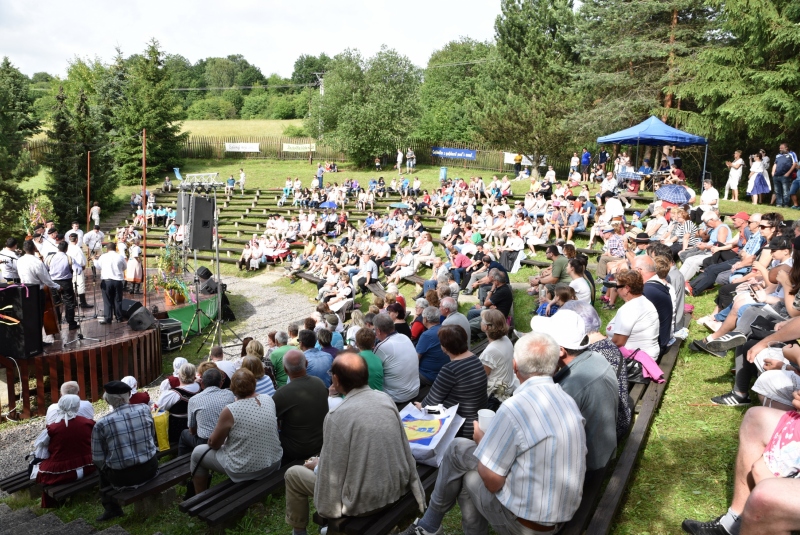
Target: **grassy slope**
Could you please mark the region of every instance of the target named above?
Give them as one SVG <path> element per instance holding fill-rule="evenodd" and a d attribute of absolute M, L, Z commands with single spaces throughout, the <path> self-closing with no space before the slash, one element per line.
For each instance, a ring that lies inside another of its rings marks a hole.
<path fill-rule="evenodd" d="M 742 410 L 709 406 L 707 399 L 730 389 L 732 358 L 718 359 L 705 354 L 691 354 L 685 347 L 681 353 L 625 501 L 612 534 L 677 533 L 683 517 L 710 518 L 724 512 L 730 499 L 732 471 Z M 185 173 L 219 171 L 222 177 L 245 167 L 249 187 L 281 187 L 286 176 L 299 176 L 307 184 L 315 167 L 303 162 L 228 159 L 217 161 L 190 161 L 181 171 Z M 120 523 L 131 532 L 142 535 L 159 530 L 166 534 L 194 533 L 202 527 L 173 507 L 146 519 L 136 519 L 130 514 Z M 284 497 L 282 493 L 268 499 L 263 506 L 254 507 L 232 533 L 242 534 L 261 533 L 265 530 L 283 532 L 287 530 L 283 520 Z M 56 512 L 66 520 L 82 517 L 90 520 L 101 511 L 95 499 L 81 498 Z M 533 301 L 523 291 L 515 291 L 515 327 L 527 332 Z M 327 176 L 326 181 L 341 181 L 349 177 L 362 181 L 375 175 L 373 171 L 349 169 L 343 165 L 341 174 Z M 707 314 L 713 307 L 713 295 L 686 300 L 696 305 L 695 318 Z M 438 168 L 425 168 L 418 171 L 424 187 L 431 188 L 438 184 Z M 278 285 L 311 297 L 315 294 L 311 285 L 300 282 L 293 285 L 281 280 Z M 452 533 L 460 532 L 460 517 L 456 508 L 445 518 L 445 529 Z M 722 211 L 731 213 L 743 209 L 752 212 L 750 204 L 722 202 Z M 415 290 L 406 284 L 400 289 L 409 302 Z M 513 278 L 521 281 L 534 271 L 526 267 Z M 193 361 L 198 341 L 183 353 Z M 520 194 L 528 187 L 522 183 L 514 183 L 514 190 Z M 780 210 L 789 219 L 797 214 L 790 210 Z M 604 310 L 601 315 L 605 324 L 612 316 Z M 701 331 L 693 323 L 692 336 L 702 335 Z M 119 194 L 126 195 L 133 189 L 120 187 Z M 473 172 L 490 178 L 491 172 Z M 391 177 L 393 172 L 385 171 L 382 176 Z M 449 176 L 458 176 L 452 167 Z M 468 171 L 459 175 L 470 176 Z"/>
<path fill-rule="evenodd" d="M 257 120 L 188 120 L 183 122 L 181 131 L 200 136 L 281 136 L 286 126 L 302 126 L 302 120 Z"/>

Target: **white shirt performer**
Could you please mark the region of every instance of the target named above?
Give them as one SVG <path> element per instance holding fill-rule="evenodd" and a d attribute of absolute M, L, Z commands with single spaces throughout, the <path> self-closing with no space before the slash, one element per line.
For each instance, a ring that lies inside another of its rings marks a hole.
<path fill-rule="evenodd" d="M 127 264 L 125 258 L 116 252 L 115 244 L 112 241 L 106 244 L 107 252 L 100 256 L 94 264 L 101 269 L 101 289 L 103 297 L 104 307 L 104 311 L 103 318 L 99 320 L 99 323 L 104 324 L 112 323 L 112 311 L 118 322 L 123 322 L 121 305 L 123 290 L 123 282 L 125 269 Z"/>
<path fill-rule="evenodd" d="M 23 284 L 38 285 L 41 290 L 45 285 L 55 291 L 60 291 L 60 287 L 51 279 L 50 275 L 43 262 L 35 255 L 36 251 L 36 247 L 31 239 L 23 243 L 23 252 L 26 254 L 17 261 L 17 269 L 20 279 Z M 48 335 L 43 332 L 43 342 L 46 344 L 51 344 L 55 341 L 53 335 Z M 43 307 L 45 297 L 44 293 L 40 293 L 40 303 Z"/>

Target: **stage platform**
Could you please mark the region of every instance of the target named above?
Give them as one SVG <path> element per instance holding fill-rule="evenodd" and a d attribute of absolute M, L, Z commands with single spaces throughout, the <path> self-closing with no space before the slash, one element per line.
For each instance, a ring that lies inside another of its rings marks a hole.
<path fill-rule="evenodd" d="M 0 355 L 0 375 L 3 405 L 2 412 L 9 412 L 9 419 L 22 419 L 45 415 L 48 404 L 58 401 L 60 385 L 66 381 L 77 380 L 81 390 L 81 398 L 93 402 L 102 398 L 104 383 L 130 375 L 136 378 L 140 387 L 151 383 L 162 374 L 162 351 L 158 327 L 142 331 L 134 331 L 125 322 L 99 323 L 98 318 L 102 318 L 103 305 L 99 277 L 97 281 L 95 304 L 92 278 L 89 273 L 86 284 L 87 301 L 95 306 L 90 309 L 77 309 L 76 314 L 85 316 L 80 322 L 81 330 L 69 331 L 66 323 L 60 324 L 61 332 L 55 335 L 55 343 L 45 346 L 43 355 L 24 360 L 14 360 Z M 186 334 L 195 307 L 191 301 L 177 306 L 166 305 L 163 293 L 148 292 L 147 309 L 157 308 L 161 317 L 172 317 L 181 321 Z M 213 319 L 217 311 L 216 295 L 201 295 L 200 305 Z M 124 298 L 142 302 L 143 295 L 125 293 Z M 84 340 L 71 344 L 80 331 L 85 338 L 95 338 L 100 341 Z M 192 332 L 197 330 L 196 320 Z M 203 326 L 209 321 L 204 319 Z"/>

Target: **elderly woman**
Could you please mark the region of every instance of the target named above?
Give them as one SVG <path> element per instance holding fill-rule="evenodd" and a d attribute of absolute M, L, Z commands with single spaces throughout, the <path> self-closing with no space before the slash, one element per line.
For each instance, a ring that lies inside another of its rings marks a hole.
<path fill-rule="evenodd" d="M 125 376 L 120 380 L 131 388 L 130 404 L 141 404 L 150 405 L 150 397 L 148 392 L 144 390 L 140 391 L 137 391 L 138 383 L 136 379 L 132 376 Z"/>
<path fill-rule="evenodd" d="M 395 331 L 406 336 L 411 339 L 412 335 L 411 331 L 405 319 L 406 317 L 406 312 L 404 307 L 398 303 L 393 303 L 387 307 L 387 312 L 394 322 Z"/>
<path fill-rule="evenodd" d="M 423 298 L 418 298 L 415 303 L 415 317 L 410 327 L 411 334 L 410 338 L 415 345 L 419 339 L 420 336 L 426 329 L 422 320 L 422 311 L 429 306 L 430 306 L 427 300 Z"/>
<path fill-rule="evenodd" d="M 180 383 L 179 378 L 179 371 L 182 365 L 188 362 L 185 358 L 181 357 L 176 357 L 173 361 L 172 365 L 173 367 L 173 374 L 169 376 L 161 382 L 160 387 L 160 391 L 163 392 L 168 390 L 171 388 L 179 386 Z"/>
<path fill-rule="evenodd" d="M 422 407 L 441 404 L 446 408 L 459 404 L 457 413 L 466 420 L 456 436 L 466 438 L 473 437 L 473 422 L 477 420 L 477 411 L 487 407 L 487 376 L 479 358 L 469 351 L 467 343 L 468 334 L 460 325 L 444 325 L 439 329 L 438 336 L 442 350 L 451 360 L 442 366 L 429 392 L 418 406 Z"/>
<path fill-rule="evenodd" d="M 669 235 L 663 239 L 663 243 L 670 246 L 673 253 L 677 254 L 697 245 L 701 240 L 697 233 L 698 229 L 697 225 L 689 218 L 689 214 L 684 210 L 679 208 L 672 211 L 674 219 L 670 225 Z"/>
<path fill-rule="evenodd" d="M 180 384 L 162 393 L 156 405 L 157 408 L 169 411 L 169 440 L 170 444 L 177 444 L 182 431 L 187 428 L 188 416 L 187 412 L 189 399 L 200 391 L 200 386 L 196 380 L 196 368 L 193 364 L 185 363 L 180 367 L 178 377 Z"/>
<path fill-rule="evenodd" d="M 489 343 L 481 354 L 480 359 L 487 377 L 487 395 L 495 397 L 500 403 L 512 395 L 515 384 L 515 376 L 513 368 L 513 345 L 507 335 L 508 327 L 505 316 L 498 309 L 486 309 L 481 312 L 481 331 L 487 335 Z"/>
<path fill-rule="evenodd" d="M 351 316 L 350 327 L 347 329 L 345 338 L 346 343 L 349 348 L 356 348 L 356 336 L 359 330 L 364 327 L 364 314 L 359 310 L 353 311 Z"/>
<path fill-rule="evenodd" d="M 256 393 L 272 396 L 275 394 L 275 385 L 272 379 L 265 374 L 264 366 L 261 360 L 255 356 L 249 355 L 242 360 L 241 368 L 249 370 L 253 374 L 256 379 Z"/>
<path fill-rule="evenodd" d="M 78 415 L 80 404 L 80 398 L 76 395 L 67 394 L 61 397 L 58 402 L 55 421 L 47 425 L 48 447 L 49 457 L 35 466 L 36 474 L 36 482 L 41 485 L 51 485 L 75 481 L 95 471 L 95 466 L 92 461 L 91 440 L 92 431 L 95 424 L 94 420 Z M 54 499 L 42 492 L 41 508 L 57 507 L 58 503 Z"/>
<path fill-rule="evenodd" d="M 248 369 L 240 369 L 233 376 L 231 383 L 231 390 L 236 398 L 235 402 L 222 409 L 219 420 L 206 445 L 198 445 L 192 453 L 191 466 L 195 491 L 199 493 L 207 489 L 210 483 L 210 470 L 219 473 L 224 473 L 234 482 L 261 479 L 279 468 L 283 452 L 278 435 L 277 418 L 274 402 L 270 396 L 256 393 L 256 378 Z"/>
<path fill-rule="evenodd" d="M 618 311 L 616 315 L 609 323 L 606 329 L 612 341 L 621 351 L 624 355 L 633 353 L 638 349 L 654 359 L 658 358 L 660 353 L 659 338 L 659 320 L 658 313 L 655 307 L 643 294 L 643 280 L 641 274 L 634 270 L 626 270 L 616 275 L 618 296 L 626 303 Z"/>
<path fill-rule="evenodd" d="M 609 338 L 600 332 L 601 320 L 595 308 L 589 303 L 577 301 L 569 301 L 561 310 L 573 310 L 583 319 L 590 346 L 586 347 L 586 351 L 595 351 L 604 356 L 614 371 L 617 377 L 619 393 L 618 413 L 617 417 L 616 430 L 618 441 L 626 436 L 632 421 L 632 414 L 628 392 L 629 388 L 627 370 L 620 350 Z"/>

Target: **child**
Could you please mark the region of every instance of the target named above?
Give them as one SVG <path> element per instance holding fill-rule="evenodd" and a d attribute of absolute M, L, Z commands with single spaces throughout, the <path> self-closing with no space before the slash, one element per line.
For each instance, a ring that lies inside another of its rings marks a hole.
<path fill-rule="evenodd" d="M 554 291 L 547 289 L 547 300 L 541 303 L 535 313 L 540 316 L 550 317 L 554 314 L 568 301 L 577 299 L 573 287 L 565 286 L 557 286 Z"/>

